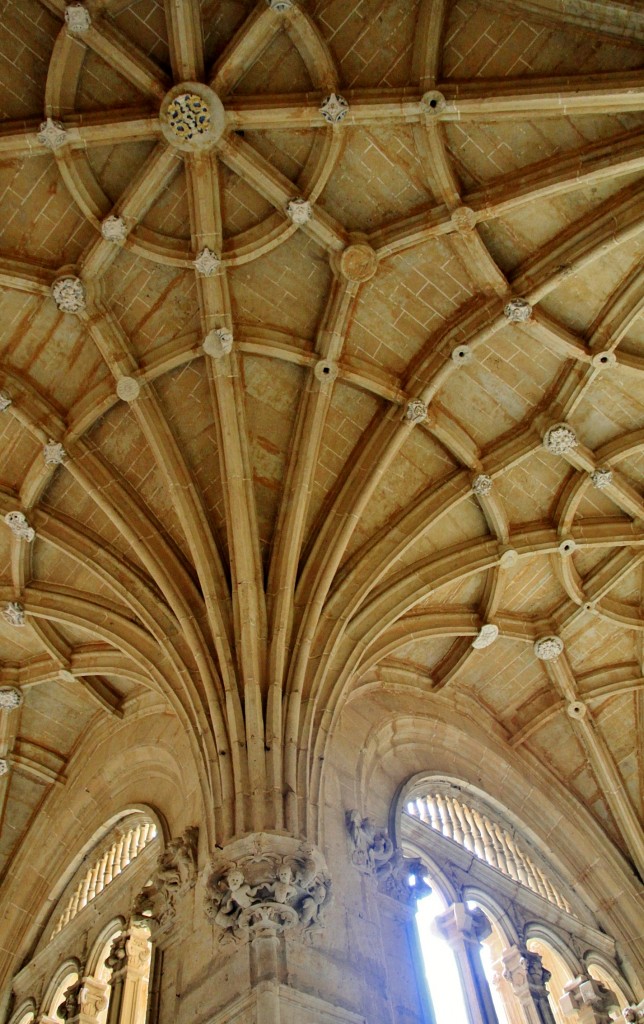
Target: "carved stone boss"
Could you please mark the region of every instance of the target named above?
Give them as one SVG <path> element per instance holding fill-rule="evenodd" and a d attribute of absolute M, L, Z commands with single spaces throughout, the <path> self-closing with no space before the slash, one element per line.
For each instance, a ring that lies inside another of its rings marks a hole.
<path fill-rule="evenodd" d="M 197 879 L 198 827 L 190 826 L 178 837 L 169 841 L 160 856 L 150 882 L 144 888 L 135 899 L 133 910 L 134 920 L 139 924 L 156 925 L 163 929 L 174 921 L 177 911 L 177 900 L 194 887 Z"/>
<path fill-rule="evenodd" d="M 212 923 L 225 934 L 221 938 L 240 940 L 280 934 L 293 929 L 299 929 L 310 938 L 322 929 L 325 915 L 331 904 L 331 882 L 322 853 L 311 844 L 289 837 L 257 834 L 232 843 L 212 866 L 205 883 L 205 912 Z"/>
<path fill-rule="evenodd" d="M 429 885 L 424 881 L 425 868 L 419 858 L 407 858 L 394 845 L 386 829 L 377 827 L 369 818 L 362 818 L 358 811 L 346 811 L 346 823 L 350 846 L 352 863 L 364 874 L 374 877 L 380 891 L 406 904 L 411 904 L 431 892 Z"/>

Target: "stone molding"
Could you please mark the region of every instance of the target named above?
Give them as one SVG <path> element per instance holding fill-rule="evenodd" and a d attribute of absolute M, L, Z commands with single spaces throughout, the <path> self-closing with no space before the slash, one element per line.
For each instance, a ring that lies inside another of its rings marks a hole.
<path fill-rule="evenodd" d="M 424 879 L 426 869 L 419 858 L 407 858 L 394 844 L 385 828 L 379 828 L 368 818 L 363 818 L 357 810 L 346 811 L 345 818 L 352 863 L 361 873 L 374 877 L 379 891 L 405 904 L 412 904 L 432 891 Z M 409 881 L 413 876 L 414 882 Z"/>
<path fill-rule="evenodd" d="M 228 845 L 212 863 L 205 879 L 205 910 L 207 918 L 223 933 L 222 938 L 241 940 L 280 934 L 297 928 L 310 938 L 323 928 L 325 915 L 332 902 L 331 882 L 322 853 L 311 844 L 285 835 L 253 833 Z"/>
<path fill-rule="evenodd" d="M 22 539 L 29 543 L 33 541 L 36 535 L 34 528 L 30 526 L 24 514 L 20 511 L 11 511 L 4 516 L 4 520 L 6 524 L 17 538 Z"/>
<path fill-rule="evenodd" d="M 149 926 L 153 922 L 163 928 L 175 919 L 177 912 L 177 900 L 195 886 L 197 879 L 199 828 L 191 825 L 179 836 L 169 841 L 159 857 L 150 881 L 134 900 L 133 917 L 138 924 Z"/>

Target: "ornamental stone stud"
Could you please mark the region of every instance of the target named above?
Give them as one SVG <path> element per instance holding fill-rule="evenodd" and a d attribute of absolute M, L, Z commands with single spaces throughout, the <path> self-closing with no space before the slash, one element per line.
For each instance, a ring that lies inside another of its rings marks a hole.
<path fill-rule="evenodd" d="M 23 702 L 23 695 L 21 691 L 12 687 L 0 688 L 0 710 L 5 710 L 10 711 L 19 708 Z"/>
<path fill-rule="evenodd" d="M 15 627 L 21 627 L 25 626 L 25 618 L 24 607 L 19 602 L 8 602 L 2 613 L 5 620 L 11 625 Z"/>
<path fill-rule="evenodd" d="M 306 224 L 312 218 L 312 205 L 309 201 L 302 198 L 293 198 L 287 203 L 286 212 L 291 221 L 296 225 L 300 226 Z"/>
<path fill-rule="evenodd" d="M 543 661 L 548 661 L 557 659 L 562 653 L 564 649 L 564 644 L 561 638 L 555 635 L 551 635 L 540 638 L 534 643 L 534 651 L 537 658 Z"/>
<path fill-rule="evenodd" d="M 292 0 L 267 0 L 268 6 L 273 10 L 279 13 L 283 13 L 293 8 L 294 4 L 293 4 Z"/>
<path fill-rule="evenodd" d="M 486 648 L 493 644 L 498 637 L 499 633 L 499 627 L 491 623 L 487 623 L 482 626 L 472 643 L 472 647 L 477 650 Z"/>
<path fill-rule="evenodd" d="M 0 776 L 3 776 L 9 773 L 9 762 L 4 758 L 0 760 Z"/>
<path fill-rule="evenodd" d="M 60 311 L 75 314 L 77 314 L 86 308 L 86 298 L 84 286 L 80 278 L 71 275 L 60 278 L 53 283 L 52 288 L 52 295 L 57 306 Z"/>
<path fill-rule="evenodd" d="M 570 555 L 576 550 L 577 546 L 576 541 L 572 538 L 566 538 L 560 542 L 558 549 L 562 555 Z"/>
<path fill-rule="evenodd" d="M 575 720 L 581 719 L 585 717 L 587 712 L 587 708 L 584 702 L 579 700 L 578 700 L 567 703 L 566 712 L 569 717 Z"/>
<path fill-rule="evenodd" d="M 340 123 L 346 118 L 349 108 L 348 102 L 339 94 L 332 93 L 323 100 L 320 108 L 320 112 L 323 118 L 329 123 L 333 125 Z"/>
<path fill-rule="evenodd" d="M 40 124 L 39 131 L 37 135 L 37 139 L 40 144 L 53 151 L 59 148 L 66 142 L 67 136 L 67 132 L 64 126 L 60 121 L 48 117 L 45 121 Z"/>
<path fill-rule="evenodd" d="M 46 465 L 58 465 L 62 464 L 67 456 L 67 453 L 62 444 L 51 439 L 43 448 L 43 452 L 44 460 Z"/>
<path fill-rule="evenodd" d="M 450 218 L 453 228 L 460 233 L 466 233 L 473 230 L 477 222 L 477 217 L 475 211 L 468 207 L 464 206 L 460 206 L 452 211 Z"/>
<path fill-rule="evenodd" d="M 140 394 L 140 384 L 135 378 L 128 376 L 123 376 L 118 381 L 116 385 L 116 392 L 118 397 L 122 400 L 128 403 L 136 400 Z"/>
<path fill-rule="evenodd" d="M 125 222 L 121 217 L 114 215 L 110 215 L 101 222 L 101 233 L 104 239 L 116 243 L 121 243 L 127 238 L 127 228 Z"/>
<path fill-rule="evenodd" d="M 558 423 L 548 428 L 543 438 L 543 446 L 550 453 L 558 455 L 564 454 L 577 447 L 578 443 L 574 430 L 566 423 Z"/>
<path fill-rule="evenodd" d="M 456 347 L 452 350 L 451 355 L 452 360 L 454 361 L 456 365 L 462 365 L 470 362 L 473 357 L 472 351 L 468 345 L 464 344 Z"/>
<path fill-rule="evenodd" d="M 322 384 L 330 383 L 336 379 L 338 375 L 338 368 L 335 363 L 325 360 L 320 360 L 315 364 L 314 371 L 315 376 Z"/>
<path fill-rule="evenodd" d="M 592 483 L 594 487 L 600 490 L 608 488 L 613 483 L 613 474 L 611 469 L 607 467 L 600 467 L 590 474 Z"/>
<path fill-rule="evenodd" d="M 339 258 L 339 268 L 341 273 L 347 280 L 355 282 L 364 282 L 372 278 L 377 270 L 378 262 L 377 254 L 370 245 L 360 242 L 348 246 L 341 254 Z"/>
<path fill-rule="evenodd" d="M 219 256 L 206 246 L 199 253 L 193 264 L 199 275 L 206 277 L 213 277 L 221 265 L 221 260 Z"/>
<path fill-rule="evenodd" d="M 510 300 L 504 307 L 504 315 L 509 322 L 516 323 L 520 323 L 528 321 L 532 315 L 532 306 L 528 301 L 521 297 L 517 297 Z"/>
<path fill-rule="evenodd" d="M 504 569 L 512 568 L 516 566 L 519 559 L 518 552 L 514 549 L 506 549 L 501 556 L 499 563 L 500 567 Z"/>
<path fill-rule="evenodd" d="M 426 113 L 432 115 L 436 115 L 442 112 L 446 106 L 446 100 L 443 94 L 436 90 L 432 90 L 425 93 L 422 98 L 422 103 Z"/>
<path fill-rule="evenodd" d="M 5 515 L 4 520 L 16 537 L 23 539 L 30 543 L 35 539 L 35 530 L 30 526 L 24 514 L 20 511 L 12 511 Z"/>
<path fill-rule="evenodd" d="M 209 133 L 211 126 L 211 113 L 208 103 L 200 95 L 190 92 L 183 92 L 173 98 L 167 106 L 167 116 L 169 127 L 179 140 L 191 142 Z"/>
<path fill-rule="evenodd" d="M 486 474 L 479 474 L 472 480 L 472 490 L 475 495 L 480 496 L 486 496 L 490 494 L 493 484 L 492 478 Z"/>
<path fill-rule="evenodd" d="M 613 351 L 603 351 L 595 354 L 592 358 L 592 365 L 598 369 L 609 368 L 614 367 L 617 363 L 617 357 Z"/>
<path fill-rule="evenodd" d="M 69 32 L 76 35 L 80 35 L 86 32 L 91 26 L 91 16 L 81 2 L 74 2 L 67 5 L 65 12 L 65 22 Z"/>
<path fill-rule="evenodd" d="M 232 351 L 233 343 L 233 336 L 232 332 L 225 328 L 218 328 L 209 332 L 203 342 L 203 348 L 206 353 L 213 358 L 221 358 Z"/>
<path fill-rule="evenodd" d="M 416 399 L 409 401 L 406 407 L 404 418 L 407 422 L 414 424 L 420 423 L 427 419 L 427 406 L 421 399 Z"/>
<path fill-rule="evenodd" d="M 0 391 L 0 412 L 6 411 L 12 403 L 12 400 L 8 394 L 4 391 Z"/>

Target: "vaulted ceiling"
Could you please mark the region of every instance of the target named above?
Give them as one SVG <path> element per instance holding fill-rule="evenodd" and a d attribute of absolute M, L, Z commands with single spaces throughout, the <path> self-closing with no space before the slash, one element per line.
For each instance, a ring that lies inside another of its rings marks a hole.
<path fill-rule="evenodd" d="M 365 682 L 402 695 L 439 693 L 500 734 L 517 753 L 535 755 L 591 812 L 616 846 L 644 874 L 643 809 L 642 533 L 644 278 L 642 259 L 644 136 L 644 18 L 639 1 L 450 0 L 91 0 L 67 9 L 64 0 L 5 0 L 1 21 L 0 264 L 1 509 L 26 517 L 0 527 L 0 599 L 17 605 L 19 624 L 0 618 L 1 686 L 20 689 L 22 706 L 0 711 L 1 866 L 6 870 L 51 787 L 60 784 L 89 727 L 113 730 L 147 688 L 159 692 L 190 731 L 202 784 L 219 816 L 221 836 L 243 826 L 297 828 L 315 782 L 329 729 Z"/>

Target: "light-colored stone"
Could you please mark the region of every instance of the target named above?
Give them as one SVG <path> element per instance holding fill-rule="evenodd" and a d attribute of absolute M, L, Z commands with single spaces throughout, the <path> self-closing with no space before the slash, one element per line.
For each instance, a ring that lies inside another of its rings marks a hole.
<path fill-rule="evenodd" d="M 67 453 L 61 442 L 56 442 L 52 438 L 43 448 L 43 454 L 45 465 L 62 465 L 67 457 Z"/>
<path fill-rule="evenodd" d="M 122 400 L 129 403 L 139 398 L 141 388 L 138 380 L 129 376 L 123 376 L 117 381 L 116 388 L 117 396 Z"/>
<path fill-rule="evenodd" d="M 593 355 L 592 360 L 592 365 L 598 369 L 606 369 L 615 367 L 617 364 L 617 357 L 613 351 L 602 351 Z"/>
<path fill-rule="evenodd" d="M 532 305 L 525 299 L 521 297 L 517 297 L 510 300 L 504 307 L 504 315 L 509 322 L 514 323 L 520 323 L 527 322 L 532 317 Z"/>
<path fill-rule="evenodd" d="M 473 358 L 473 353 L 470 347 L 465 343 L 454 348 L 451 353 L 451 357 L 455 364 L 458 366 L 464 365 L 471 362 Z"/>
<path fill-rule="evenodd" d="M 5 514 L 4 520 L 16 537 L 24 540 L 31 544 L 35 537 L 35 531 L 29 524 L 24 514 L 20 511 L 16 510 Z"/>
<path fill-rule="evenodd" d="M 332 93 L 323 99 L 320 109 L 320 112 L 323 118 L 330 124 L 335 125 L 343 121 L 347 116 L 349 109 L 349 104 L 340 94 Z"/>
<path fill-rule="evenodd" d="M 88 31 L 91 26 L 91 15 L 85 6 L 79 2 L 68 3 L 68 5 L 65 10 L 65 23 L 69 32 L 75 35 L 81 35 Z"/>
<path fill-rule="evenodd" d="M 576 550 L 577 546 L 576 541 L 572 538 L 569 537 L 564 539 L 560 542 L 558 550 L 563 555 L 570 555 Z"/>
<path fill-rule="evenodd" d="M 587 713 L 587 708 L 584 702 L 576 699 L 575 701 L 569 702 L 566 707 L 566 712 L 569 717 L 573 719 L 580 719 L 585 717 Z"/>
<path fill-rule="evenodd" d="M 3 616 L 6 622 L 15 627 L 22 627 L 26 625 L 24 607 L 18 602 L 8 602 L 3 609 Z"/>
<path fill-rule="evenodd" d="M 407 403 L 405 411 L 404 419 L 408 422 L 415 424 L 425 421 L 427 418 L 427 405 L 420 399 L 413 399 Z"/>
<path fill-rule="evenodd" d="M 333 382 L 338 377 L 338 368 L 336 364 L 327 360 L 319 360 L 315 365 L 314 370 L 314 374 L 319 381 L 324 384 Z"/>
<path fill-rule="evenodd" d="M 101 222 L 101 233 L 104 239 L 118 244 L 123 242 L 127 236 L 127 228 L 125 222 L 122 217 L 114 215 L 110 215 Z"/>
<path fill-rule="evenodd" d="M 221 266 L 221 257 L 207 247 L 204 247 L 193 262 L 196 271 L 202 276 L 207 277 L 213 277 Z"/>
<path fill-rule="evenodd" d="M 475 495 L 480 496 L 486 496 L 490 494 L 493 486 L 492 478 L 486 474 L 477 474 L 472 481 L 472 490 Z"/>
<path fill-rule="evenodd" d="M 577 438 L 573 429 L 566 423 L 562 422 L 551 426 L 547 430 L 543 438 L 543 445 L 546 450 L 552 454 L 560 455 L 565 454 L 575 448 L 578 444 Z"/>
<path fill-rule="evenodd" d="M 303 198 L 293 198 L 287 203 L 286 212 L 291 221 L 300 227 L 310 221 L 313 214 L 312 204 Z"/>
<path fill-rule="evenodd" d="M 460 206 L 451 211 L 450 219 L 454 230 L 460 233 L 469 233 L 475 228 L 477 221 L 477 216 L 474 210 L 465 206 Z"/>
<path fill-rule="evenodd" d="M 492 623 L 486 623 L 481 628 L 472 643 L 472 647 L 477 650 L 486 648 L 490 646 L 495 642 L 499 635 L 499 627 Z"/>
<path fill-rule="evenodd" d="M 4 758 L 0 758 L 0 776 L 3 776 L 9 773 L 10 767 L 8 760 Z"/>
<path fill-rule="evenodd" d="M 362 873 L 372 876 L 381 892 L 403 903 L 413 903 L 432 891 L 425 881 L 426 869 L 419 858 L 407 858 L 396 847 L 385 828 L 378 827 L 368 818 L 363 818 L 357 810 L 346 811 L 345 818 L 352 863 Z"/>
<path fill-rule="evenodd" d="M 287 11 L 292 9 L 294 5 L 293 0 L 267 0 L 268 6 L 273 10 L 279 13 L 284 13 Z"/>
<path fill-rule="evenodd" d="M 546 661 L 554 660 L 562 654 L 564 649 L 564 644 L 562 639 L 555 635 L 549 635 L 538 639 L 534 645 L 534 651 L 536 656 L 539 660 Z"/>
<path fill-rule="evenodd" d="M 518 564 L 519 558 L 518 552 L 514 549 L 511 548 L 504 551 L 500 557 L 499 564 L 503 569 L 508 569 L 513 568 Z"/>
<path fill-rule="evenodd" d="M 179 837 L 169 840 L 158 859 L 157 865 L 150 880 L 135 899 L 133 910 L 136 919 L 141 923 L 154 922 L 162 928 L 168 926 L 177 915 L 177 900 L 186 894 L 195 885 L 197 878 L 199 828 L 191 825 Z"/>
<path fill-rule="evenodd" d="M 5 411 L 11 406 L 12 400 L 10 396 L 4 391 L 0 391 L 0 413 Z"/>
<path fill-rule="evenodd" d="M 73 314 L 77 314 L 85 310 L 86 306 L 86 295 L 84 285 L 80 278 L 72 275 L 68 275 L 57 279 L 52 286 L 52 295 L 57 306 L 60 311 Z"/>
<path fill-rule="evenodd" d="M 355 243 L 347 247 L 341 254 L 339 260 L 340 272 L 347 280 L 357 282 L 364 282 L 372 278 L 376 272 L 378 265 L 378 256 L 372 247 L 366 243 Z"/>
<path fill-rule="evenodd" d="M 611 486 L 613 482 L 613 471 L 608 467 L 600 467 L 590 474 L 593 486 L 599 490 L 603 490 Z"/>
<path fill-rule="evenodd" d="M 208 135 L 211 125 L 211 115 L 209 105 L 200 95 L 192 92 L 186 92 L 176 95 L 170 102 L 167 109 L 168 124 L 173 132 L 181 142 L 189 142 L 200 136 Z"/>
<path fill-rule="evenodd" d="M 41 123 L 37 137 L 39 143 L 52 151 L 56 150 L 63 146 L 67 140 L 67 132 L 62 122 L 47 117 L 45 121 Z"/>
<path fill-rule="evenodd" d="M 218 328 L 209 332 L 203 342 L 203 348 L 206 353 L 213 358 L 217 359 L 229 354 L 232 351 L 234 339 L 231 331 L 225 328 Z"/>
<path fill-rule="evenodd" d="M 8 711 L 14 710 L 18 708 L 22 705 L 24 699 L 21 690 L 13 687 L 0 687 L 0 709 Z"/>
<path fill-rule="evenodd" d="M 430 115 L 435 116 L 443 112 L 447 104 L 444 96 L 440 91 L 432 90 L 425 93 L 422 98 L 423 107 L 426 113 Z"/>

